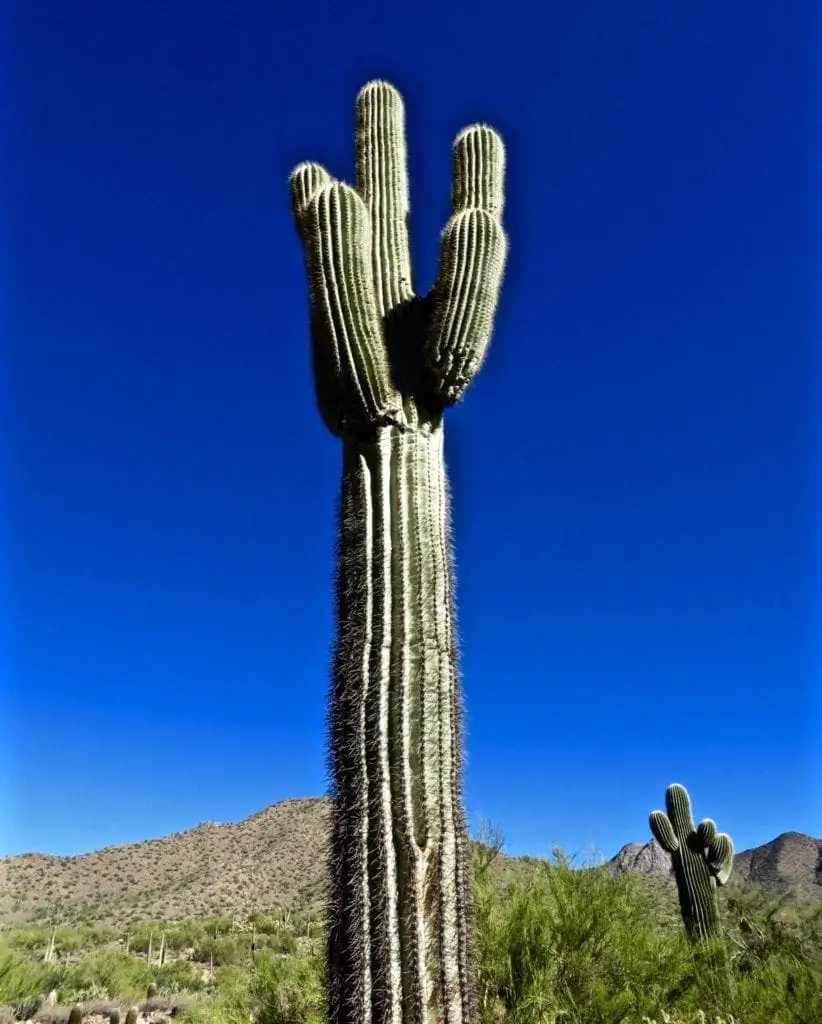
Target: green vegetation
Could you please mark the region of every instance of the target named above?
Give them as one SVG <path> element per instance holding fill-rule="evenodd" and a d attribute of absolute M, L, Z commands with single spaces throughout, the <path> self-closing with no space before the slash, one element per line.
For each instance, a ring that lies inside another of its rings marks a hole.
<path fill-rule="evenodd" d="M 578 870 L 557 850 L 550 860 L 502 865 L 496 854 L 500 841 L 487 829 L 481 843 L 473 843 L 477 923 L 476 950 L 481 1024 L 790 1024 L 818 1024 L 822 1019 L 822 903 L 785 904 L 760 889 L 728 886 L 722 893 L 723 938 L 695 944 L 688 940 L 672 890 L 631 874 L 614 877 L 608 869 Z M 56 932 L 54 959 L 44 963 L 52 928 L 16 927 L 0 933 L 0 1004 L 7 1004 L 2 1020 L 67 1020 L 70 1007 L 125 1017 L 130 1007 L 176 1010 L 182 1024 L 320 1024 L 326 1013 L 323 966 L 324 939 L 316 920 L 275 909 L 240 922 L 213 918 L 141 925 L 119 933 L 87 927 Z M 163 966 L 134 948 L 164 930 L 169 953 Z M 54 988 L 57 1007 L 36 1007 Z M 218 964 L 218 951 L 231 952 Z M 156 995 L 146 998 L 150 986 L 156 986 Z"/>

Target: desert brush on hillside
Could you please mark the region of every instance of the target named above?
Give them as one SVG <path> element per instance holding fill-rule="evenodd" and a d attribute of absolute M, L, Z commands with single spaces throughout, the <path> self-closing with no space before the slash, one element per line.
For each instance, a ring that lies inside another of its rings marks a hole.
<path fill-rule="evenodd" d="M 614 871 L 606 864 L 579 871 L 557 850 L 550 860 L 506 861 L 502 870 L 493 835 L 473 845 L 477 926 L 477 968 L 480 1024 L 647 1024 L 818 1024 L 822 1019 L 822 902 L 786 903 L 760 886 L 746 886 L 724 904 L 723 948 L 731 967 L 730 975 L 714 969 L 708 950 L 694 948 L 682 927 L 675 890 L 638 874 Z M 157 920 L 129 927 L 6 926 L 0 938 L 0 1020 L 64 1024 L 76 1006 L 85 1024 L 107 1024 L 135 1008 L 137 1024 L 160 1024 L 174 1017 L 189 1024 L 322 1024 L 325 1018 L 323 983 L 324 926 L 315 914 L 286 907 L 241 918 L 196 918 L 175 922 Z"/>

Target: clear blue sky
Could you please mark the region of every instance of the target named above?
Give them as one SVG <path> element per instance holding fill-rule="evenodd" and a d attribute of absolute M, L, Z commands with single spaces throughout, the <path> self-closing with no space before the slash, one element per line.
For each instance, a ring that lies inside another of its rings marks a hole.
<path fill-rule="evenodd" d="M 288 204 L 288 171 L 309 158 L 352 180 L 354 96 L 369 78 L 388 78 L 406 97 L 416 280 L 428 289 L 449 207 L 450 143 L 464 124 L 486 120 L 507 143 L 510 259 L 489 359 L 463 405 L 448 417 L 447 453 L 453 485 L 468 749 L 467 798 L 472 823 L 485 816 L 502 828 L 510 852 L 616 850 L 625 842 L 650 838 L 646 819 L 673 780 L 692 790 L 698 816 L 712 815 L 742 850 L 791 829 L 822 836 L 820 733 L 814 734 L 814 606 L 820 525 L 813 493 L 813 311 L 821 277 L 811 244 L 810 4 L 629 2 L 353 4 L 171 0 L 167 3 L 20 2 L 9 42 L 6 226 L 7 412 L 2 615 L 4 732 L 0 851 L 69 853 L 181 831 L 205 820 L 236 821 L 277 800 L 325 792 L 325 707 L 332 628 L 332 572 L 340 451 L 313 407 L 304 262 Z"/>

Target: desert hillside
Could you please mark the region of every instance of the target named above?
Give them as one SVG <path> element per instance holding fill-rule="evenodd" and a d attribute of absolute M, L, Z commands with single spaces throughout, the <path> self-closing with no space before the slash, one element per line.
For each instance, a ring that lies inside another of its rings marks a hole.
<path fill-rule="evenodd" d="M 111 847 L 71 858 L 32 854 L 0 860 L 0 922 L 53 920 L 71 923 L 83 920 L 124 926 L 142 920 L 162 919 L 168 921 L 193 916 L 244 915 L 276 906 L 307 910 L 320 908 L 325 874 L 325 853 L 330 803 L 326 798 L 284 800 L 236 824 L 207 823 L 171 836 L 130 845 Z M 736 880 L 777 888 L 798 899 L 822 899 L 822 841 L 797 833 L 787 833 L 760 847 L 737 854 L 735 861 Z M 630 870 L 665 882 L 671 872 L 667 856 L 652 842 L 625 846 L 609 863 L 612 870 Z"/>

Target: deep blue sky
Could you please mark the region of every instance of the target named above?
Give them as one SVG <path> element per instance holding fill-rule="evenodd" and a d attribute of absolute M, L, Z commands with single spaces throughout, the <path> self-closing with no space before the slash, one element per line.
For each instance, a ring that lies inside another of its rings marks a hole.
<path fill-rule="evenodd" d="M 491 122 L 507 141 L 510 260 L 489 360 L 462 405 L 448 417 L 468 733 L 467 797 L 471 818 L 495 821 L 512 852 L 603 851 L 648 838 L 647 816 L 675 780 L 745 849 L 793 829 L 822 836 L 812 621 L 820 505 L 813 500 L 812 314 L 820 267 L 812 271 L 810 4 L 788 2 L 503 4 L 244 3 L 33 0 L 19 5 L 9 27 L 7 249 L 8 497 L 2 598 L 6 785 L 0 814 L 0 852 L 72 852 L 184 830 L 205 820 L 236 821 L 282 798 L 322 794 L 325 786 L 325 708 L 331 635 L 333 551 L 340 451 L 313 407 L 303 258 L 288 206 L 287 174 L 300 159 L 315 159 L 352 181 L 354 100 L 360 85 L 377 76 L 395 83 L 406 100 L 416 279 L 427 290 L 449 208 L 450 143 L 462 126 Z"/>

